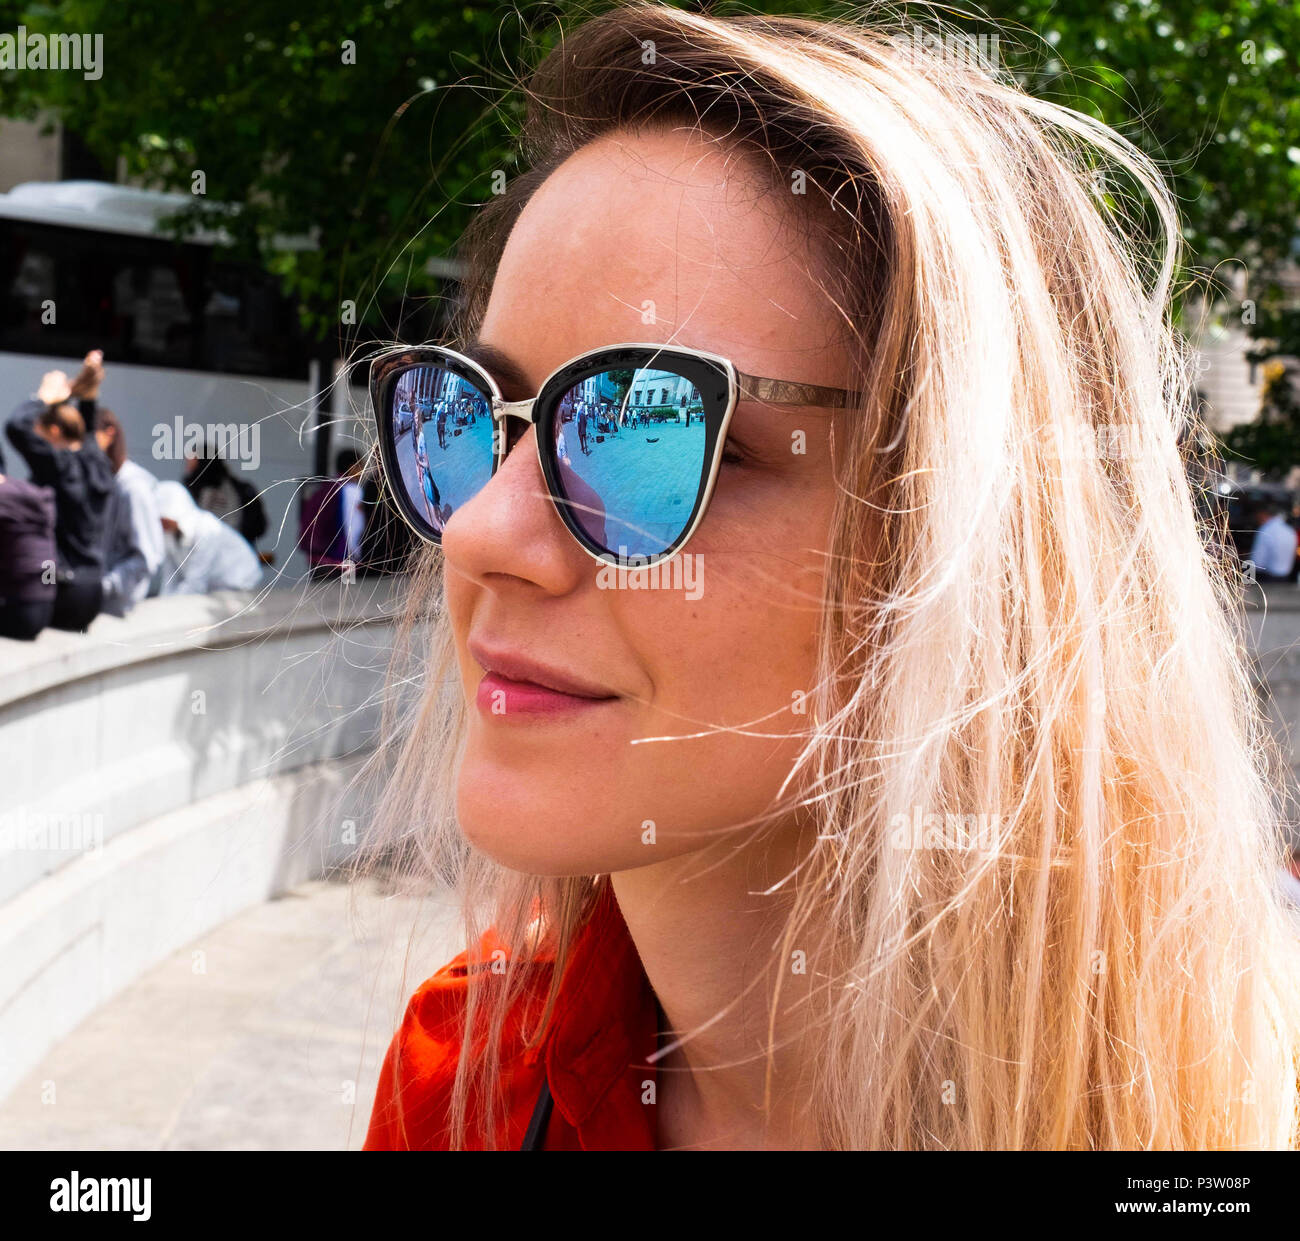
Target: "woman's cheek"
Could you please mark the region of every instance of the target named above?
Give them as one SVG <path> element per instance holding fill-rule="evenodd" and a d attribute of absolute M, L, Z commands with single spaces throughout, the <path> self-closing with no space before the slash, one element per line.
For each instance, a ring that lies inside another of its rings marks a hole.
<path fill-rule="evenodd" d="M 783 560 L 784 577 L 777 577 L 768 558 L 699 553 L 694 571 L 699 597 L 692 600 L 676 590 L 666 600 L 653 602 L 630 591 L 619 599 L 623 627 L 643 659 L 653 686 L 652 713 L 666 729 L 686 732 L 691 721 L 704 728 L 711 724 L 779 732 L 797 730 L 802 723 L 788 710 L 798 694 L 807 692 L 814 668 L 821 573 L 807 570 L 791 574 L 790 560 Z M 686 717 L 674 726 L 674 717 Z"/>

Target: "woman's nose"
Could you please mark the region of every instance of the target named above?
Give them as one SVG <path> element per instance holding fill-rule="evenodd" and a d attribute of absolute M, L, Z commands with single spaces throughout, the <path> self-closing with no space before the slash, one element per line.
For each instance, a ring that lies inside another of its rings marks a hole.
<path fill-rule="evenodd" d="M 442 546 L 449 568 L 485 585 L 511 579 L 531 583 L 552 594 L 564 594 L 580 585 L 591 562 L 565 530 L 547 490 L 538 458 L 535 427 L 514 418 L 504 420 L 507 454 L 499 469 L 480 492 L 450 515 L 442 533 Z"/>

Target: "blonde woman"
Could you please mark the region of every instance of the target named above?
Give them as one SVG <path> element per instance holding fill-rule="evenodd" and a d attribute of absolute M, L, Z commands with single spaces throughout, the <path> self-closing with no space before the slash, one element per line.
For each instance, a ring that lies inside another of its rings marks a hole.
<path fill-rule="evenodd" d="M 405 859 L 456 883 L 465 905 L 465 952 L 416 990 L 384 1062 L 367 1147 L 584 1149 L 899 1148 L 1273 1148 L 1295 1141 L 1299 1012 L 1295 935 L 1276 893 L 1280 801 L 1235 619 L 1237 589 L 1201 541 L 1182 444 L 1196 439 L 1182 362 L 1166 316 L 1179 239 L 1170 194 L 1142 154 L 1096 121 L 1026 96 L 978 62 L 926 51 L 910 31 L 799 18 L 726 19 L 633 3 L 572 29 L 532 78 L 524 145 L 532 167 L 482 210 L 465 241 L 470 287 L 452 340 L 381 355 L 371 372 L 380 446 L 395 501 L 426 541 L 410 618 L 433 617 L 434 649 L 411 643 L 425 697 L 404 729 L 382 837 Z M 397 378 L 413 369 L 454 374 L 491 404 L 501 436 L 427 448 L 450 517 L 429 524 L 389 411 Z M 705 413 L 592 439 L 590 457 L 559 458 L 560 408 L 575 391 L 617 403 L 642 380 Z M 1146 195 L 1159 231 L 1142 237 L 1114 205 Z"/>

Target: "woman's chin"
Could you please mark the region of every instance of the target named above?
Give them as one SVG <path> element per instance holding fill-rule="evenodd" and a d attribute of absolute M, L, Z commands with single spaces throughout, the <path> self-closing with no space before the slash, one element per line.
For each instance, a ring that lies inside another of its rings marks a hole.
<path fill-rule="evenodd" d="M 704 841 L 688 837 L 667 838 L 653 820 L 629 811 L 629 807 L 645 800 L 629 793 L 632 783 L 621 784 L 609 770 L 602 776 L 575 768 L 543 774 L 506 768 L 478 760 L 471 749 L 461 764 L 457 790 L 457 817 L 464 836 L 474 848 L 509 869 L 549 877 L 605 874 L 644 867 L 699 848 Z M 660 822 L 683 820 L 682 807 L 657 806 L 643 810 L 661 812 Z"/>
<path fill-rule="evenodd" d="M 473 847 L 509 869 L 547 877 L 599 874 L 646 862 L 611 838 L 609 808 L 601 794 L 586 799 L 577 788 L 583 777 L 577 772 L 551 772 L 551 778 L 536 779 L 519 772 L 504 771 L 490 763 L 475 762 L 468 754 L 458 775 L 457 814 L 462 832 Z"/>

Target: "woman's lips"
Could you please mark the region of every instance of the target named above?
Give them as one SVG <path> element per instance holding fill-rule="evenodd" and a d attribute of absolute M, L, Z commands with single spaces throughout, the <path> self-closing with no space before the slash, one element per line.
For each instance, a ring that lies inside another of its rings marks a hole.
<path fill-rule="evenodd" d="M 589 710 L 618 700 L 618 695 L 598 683 L 584 679 L 523 652 L 476 635 L 468 641 L 469 654 L 486 673 L 478 684 L 476 699 L 479 709 L 489 716 L 552 715 Z"/>
<path fill-rule="evenodd" d="M 512 679 L 498 672 L 488 671 L 479 683 L 476 698 L 477 707 L 487 715 L 507 718 L 520 715 L 547 715 L 587 710 L 617 701 L 616 696 L 590 696 L 562 691 L 530 681 Z"/>

